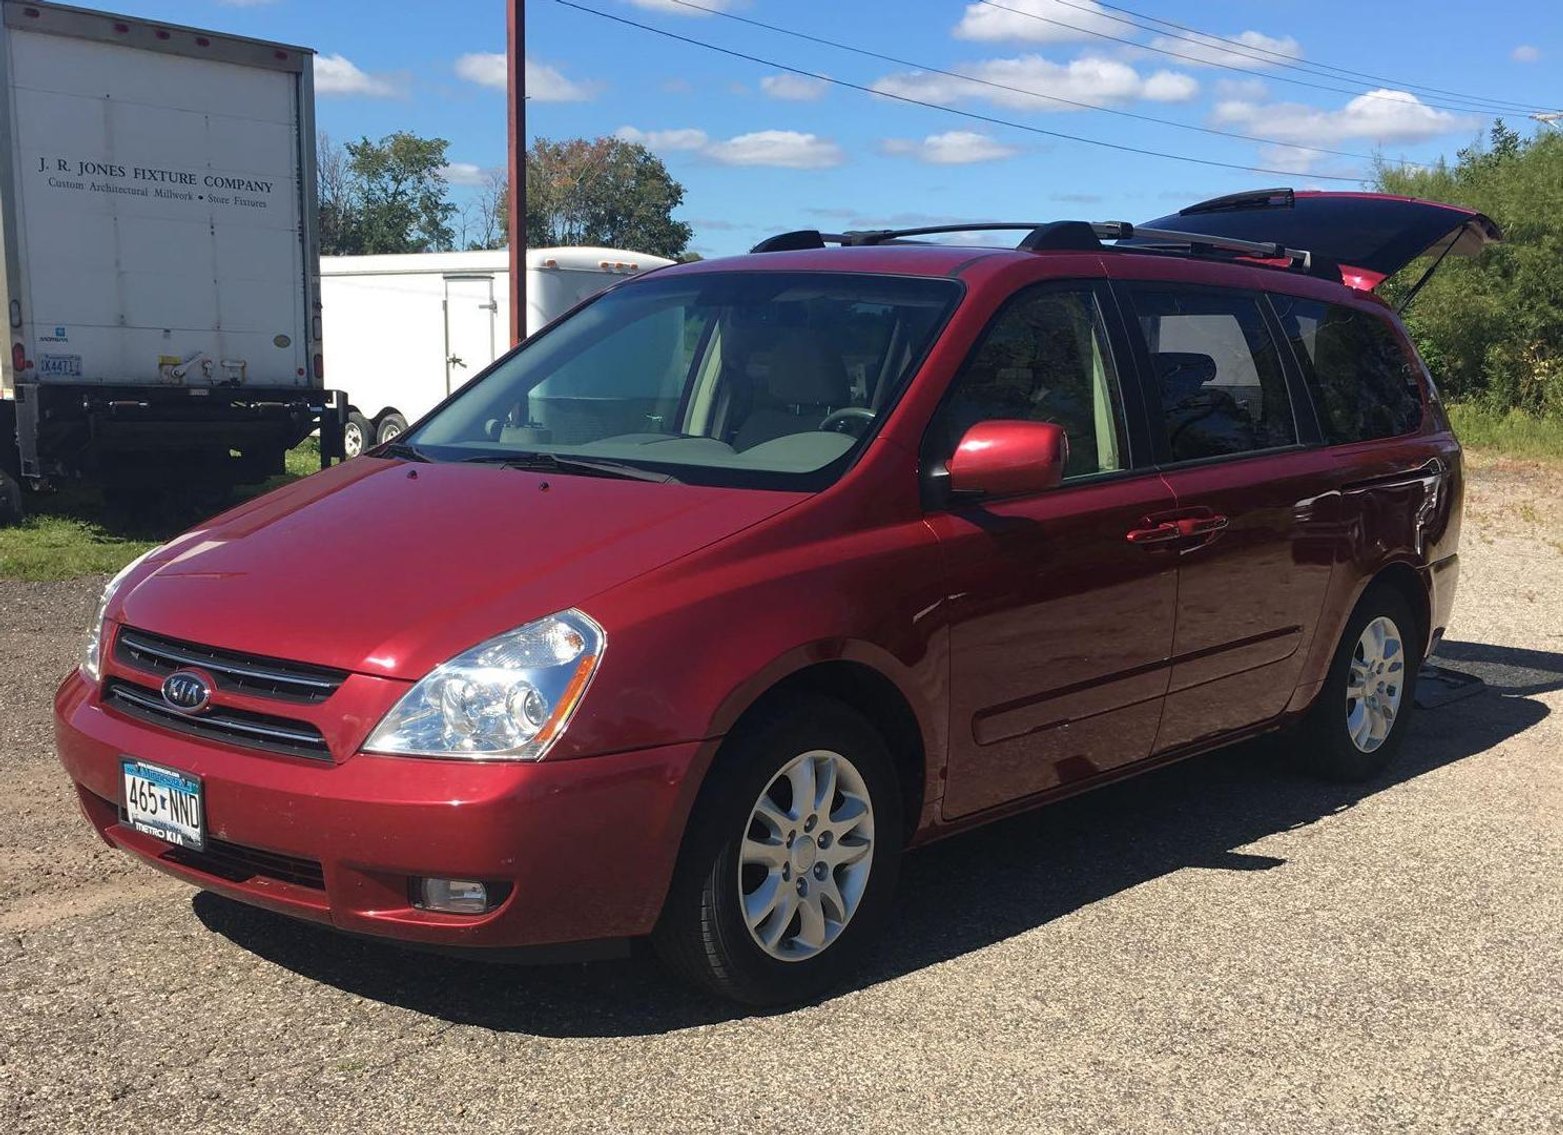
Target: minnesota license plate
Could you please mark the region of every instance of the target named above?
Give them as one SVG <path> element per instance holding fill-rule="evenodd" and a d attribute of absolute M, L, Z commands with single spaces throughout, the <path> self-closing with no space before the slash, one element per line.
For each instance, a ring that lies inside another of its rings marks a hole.
<path fill-rule="evenodd" d="M 197 851 L 204 850 L 204 820 L 201 782 L 197 777 L 140 760 L 124 759 L 122 763 L 125 809 L 129 824 L 137 830 L 181 847 Z"/>

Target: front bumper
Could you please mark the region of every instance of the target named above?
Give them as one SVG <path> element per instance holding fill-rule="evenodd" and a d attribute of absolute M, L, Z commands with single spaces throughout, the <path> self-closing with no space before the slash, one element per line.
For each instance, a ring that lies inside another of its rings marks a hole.
<path fill-rule="evenodd" d="M 183 880 L 243 902 L 354 932 L 450 947 L 528 947 L 648 934 L 658 916 L 710 744 L 697 742 L 567 761 L 480 763 L 356 754 L 337 764 L 214 745 L 128 718 L 98 704 L 94 687 L 74 672 L 55 695 L 56 746 L 89 820 L 106 841 Z M 246 854 L 224 861 L 183 852 L 120 822 L 122 756 L 138 757 L 201 777 L 209 842 Z M 410 897 L 409 880 L 422 877 L 466 878 L 508 884 L 511 891 L 498 908 L 476 917 L 419 910 Z"/>

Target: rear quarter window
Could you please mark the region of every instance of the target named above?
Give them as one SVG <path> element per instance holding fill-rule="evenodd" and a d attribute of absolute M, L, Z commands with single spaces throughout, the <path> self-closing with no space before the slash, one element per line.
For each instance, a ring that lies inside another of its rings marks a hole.
<path fill-rule="evenodd" d="M 1374 314 L 1345 306 L 1276 295 L 1272 297 L 1305 375 L 1318 412 L 1326 442 L 1333 445 L 1400 436 L 1418 429 L 1423 410 L 1418 367 L 1390 325 Z"/>

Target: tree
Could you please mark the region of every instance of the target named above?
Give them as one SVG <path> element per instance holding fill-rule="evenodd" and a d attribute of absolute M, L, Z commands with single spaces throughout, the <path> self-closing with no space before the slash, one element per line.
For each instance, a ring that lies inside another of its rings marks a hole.
<path fill-rule="evenodd" d="M 1563 135 L 1551 130 L 1526 140 L 1498 120 L 1485 143 L 1459 150 L 1453 167 L 1444 162 L 1422 169 L 1393 168 L 1381 162 L 1375 172 L 1376 189 L 1462 205 L 1490 215 L 1504 229 L 1505 241 L 1474 260 L 1447 259 L 1407 312 L 1407 325 L 1444 392 L 1454 398 L 1478 400 L 1498 410 L 1519 409 L 1563 418 Z M 1397 304 L 1427 265 L 1419 263 L 1385 285 L 1386 297 Z"/>
<path fill-rule="evenodd" d="M 473 196 L 460 211 L 458 245 L 468 250 L 505 248 L 508 244 L 508 179 L 503 170 L 493 169 L 484 172 L 482 183 L 476 188 Z"/>
<path fill-rule="evenodd" d="M 610 137 L 557 141 L 538 137 L 526 154 L 527 238 L 530 246 L 604 245 L 675 258 L 683 252 L 693 234 L 689 224 L 672 219 L 672 211 L 683 202 L 684 188 L 670 175 L 663 163 L 644 146 Z"/>
<path fill-rule="evenodd" d="M 397 132 L 375 142 L 366 137 L 339 149 L 324 135 L 318 143 L 317 171 L 321 252 L 328 254 L 402 253 L 452 249 L 455 236 L 450 223 L 457 210 L 448 198 L 448 186 L 441 172 L 446 164 L 447 140 L 422 138 L 407 132 Z"/>

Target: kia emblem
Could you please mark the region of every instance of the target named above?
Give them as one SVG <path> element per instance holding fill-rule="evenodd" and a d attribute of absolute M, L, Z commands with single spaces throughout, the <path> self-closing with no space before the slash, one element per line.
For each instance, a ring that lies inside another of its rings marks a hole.
<path fill-rule="evenodd" d="M 179 670 L 167 676 L 162 683 L 161 694 L 165 703 L 180 713 L 195 714 L 205 709 L 209 703 L 213 692 L 211 680 L 202 674 L 191 670 Z"/>

